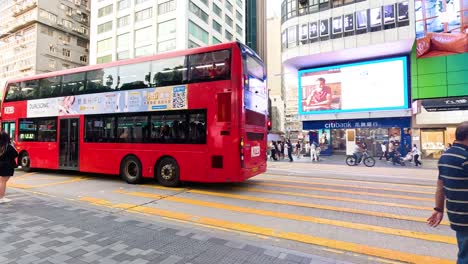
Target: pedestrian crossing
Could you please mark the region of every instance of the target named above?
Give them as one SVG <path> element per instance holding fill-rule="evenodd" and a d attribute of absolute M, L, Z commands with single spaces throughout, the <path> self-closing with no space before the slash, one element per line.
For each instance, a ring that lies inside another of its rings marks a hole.
<path fill-rule="evenodd" d="M 150 183 L 139 185 L 130 185 L 120 184 L 118 189 L 113 183 L 109 190 L 100 192 L 92 192 L 89 186 L 99 183 L 100 179 L 86 177 L 86 181 L 75 181 L 60 179 L 62 189 L 71 185 L 82 190 L 79 196 L 67 197 L 67 199 L 115 210 L 189 223 L 210 228 L 227 230 L 295 242 L 322 248 L 330 252 L 341 252 L 335 254 L 357 254 L 372 263 L 454 263 L 457 253 L 455 237 L 446 220 L 436 229 L 428 227 L 425 222 L 432 211 L 435 181 L 433 186 L 403 182 L 368 181 L 357 178 L 352 179 L 336 176 L 332 178 L 311 175 L 307 177 L 267 173 L 240 184 L 187 184 L 180 188 L 169 188 Z M 53 193 L 57 185 L 51 183 L 47 186 L 35 188 L 31 183 L 27 189 L 49 193 Z M 27 176 L 30 180 L 36 176 Z"/>

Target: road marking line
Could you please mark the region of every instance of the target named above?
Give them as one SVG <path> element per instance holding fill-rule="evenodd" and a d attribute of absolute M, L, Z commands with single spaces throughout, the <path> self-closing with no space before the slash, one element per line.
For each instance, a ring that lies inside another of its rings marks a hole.
<path fill-rule="evenodd" d="M 378 184 L 393 185 L 397 187 L 402 187 L 400 186 L 406 187 L 425 188 L 433 190 L 437 189 L 433 186 L 421 185 L 413 184 L 397 183 L 393 182 L 375 181 L 370 181 L 351 179 L 347 179 L 330 177 L 326 177 L 304 176 L 296 175 L 278 174 L 268 173 L 264 173 L 260 175 L 264 175 L 268 177 L 271 176 L 291 178 L 295 178 L 304 179 L 304 178 L 311 179 L 330 180 L 334 181 L 349 182 L 354 182 L 370 184 Z M 258 178 L 262 177 L 260 176 L 261 177 L 256 177 Z"/>
<path fill-rule="evenodd" d="M 37 174 L 37 172 L 28 172 L 30 173 L 21 174 L 23 175 L 13 176 L 12 179 L 19 179 L 31 176 L 35 174 Z"/>
<path fill-rule="evenodd" d="M 57 182 L 48 183 L 44 184 L 36 185 L 30 185 L 24 189 L 38 188 L 45 187 L 47 187 L 52 186 L 65 184 L 78 182 L 81 181 L 89 180 L 89 178 L 81 177 L 76 177 L 76 178 L 69 180 Z"/>
<path fill-rule="evenodd" d="M 248 182 L 255 184 L 253 185 L 266 186 L 279 187 L 297 189 L 310 190 L 323 191 L 337 193 L 355 194 L 360 195 L 373 196 L 378 197 L 393 198 L 409 200 L 424 201 L 428 201 L 433 202 L 434 198 L 430 198 L 416 197 L 400 195 L 388 194 L 384 194 L 368 192 L 353 191 L 347 190 L 339 190 L 327 188 L 323 188 L 306 186 L 290 185 L 284 184 L 266 183 L 252 180 Z"/>
<path fill-rule="evenodd" d="M 333 196 L 326 196 L 291 192 L 267 190 L 247 187 L 234 187 L 231 189 L 254 192 L 285 195 L 292 196 L 297 196 L 309 198 L 332 200 L 333 201 L 342 201 L 346 202 L 357 203 L 388 206 L 412 209 L 428 211 L 432 212 L 434 210 L 429 207 L 394 203 L 364 200 L 349 198 L 345 198 Z M 314 204 L 299 205 L 300 203 L 293 206 L 299 206 L 336 211 L 336 209 L 340 209 L 337 211 L 345 211 L 353 213 L 366 214 L 382 217 L 386 217 L 427 223 L 425 218 L 414 217 L 410 216 L 403 216 L 363 210 L 357 209 L 352 209 Z M 166 190 L 171 189 L 171 188 L 153 185 L 140 185 L 146 188 Z M 184 190 L 191 193 L 204 192 L 211 192 L 209 191 L 179 188 L 180 191 Z M 279 199 L 279 202 L 267 201 L 270 203 L 276 203 L 290 205 L 296 202 L 285 202 Z M 212 192 L 213 194 L 204 193 L 208 195 L 217 195 L 215 196 L 225 195 L 224 193 L 216 192 Z M 442 221 L 440 225 L 449 225 L 449 221 Z M 253 197 L 253 199 L 264 199 L 257 197 Z M 235 197 L 239 199 L 244 199 L 239 197 Z M 245 197 L 251 197 L 250 195 Z"/>
<path fill-rule="evenodd" d="M 426 223 L 427 219 L 422 217 L 410 216 L 406 216 L 388 213 L 372 211 L 358 209 L 354 209 L 342 207 L 329 206 L 316 204 L 282 200 L 242 195 L 208 191 L 198 190 L 190 190 L 187 192 L 198 194 L 221 197 L 251 201 L 258 202 L 277 204 L 310 208 L 325 210 L 358 214 L 380 217 L 403 220 L 419 222 Z M 445 221 L 440 224 L 449 225 L 449 221 Z"/>
<path fill-rule="evenodd" d="M 385 259 L 393 260 L 417 264 L 454 264 L 453 260 L 427 256 L 418 255 L 399 251 L 380 248 L 324 238 L 290 232 L 284 232 L 280 230 L 276 230 L 259 226 L 244 224 L 228 221 L 175 212 L 148 207 L 135 205 L 127 211 L 149 215 L 152 215 L 190 222 L 203 224 L 212 227 L 219 227 L 232 230 L 262 235 L 265 236 L 289 240 L 326 247 L 331 249 L 340 250 L 357 253 L 369 256 L 373 256 Z M 90 197 L 82 197 L 81 201 L 93 204 L 112 208 L 113 204 L 107 201 Z M 101 203 L 88 202 L 97 200 Z"/>
<path fill-rule="evenodd" d="M 411 205 L 395 203 L 387 202 L 374 201 L 358 199 L 349 198 L 333 196 L 328 196 L 309 194 L 294 192 L 279 191 L 262 189 L 257 188 L 243 187 L 234 187 L 233 189 L 237 190 L 241 190 L 255 192 L 263 193 L 278 194 L 292 196 L 306 197 L 307 198 L 322 199 L 336 201 L 340 201 L 354 203 L 360 203 L 368 205 L 368 204 L 395 207 L 407 208 L 412 209 L 429 211 L 433 212 L 432 207 L 422 206 Z"/>
<path fill-rule="evenodd" d="M 320 218 L 309 216 L 294 214 L 258 209 L 243 207 L 232 205 L 214 202 L 171 196 L 164 197 L 160 195 L 142 192 L 130 192 L 119 190 L 114 192 L 128 195 L 156 199 L 164 198 L 164 200 L 180 203 L 212 208 L 236 212 L 260 215 L 270 217 L 293 220 L 297 221 L 314 223 L 318 224 L 329 225 L 345 228 L 371 232 L 380 233 L 405 237 L 449 244 L 457 244 L 456 239 L 452 237 L 434 234 L 429 234 L 425 233 L 385 227 L 379 226 L 374 226 L 365 224 L 336 220 Z"/>
<path fill-rule="evenodd" d="M 31 185 L 21 184 L 16 183 L 12 182 L 13 183 L 8 183 L 7 186 L 9 187 L 21 189 L 29 189 L 33 187 Z"/>

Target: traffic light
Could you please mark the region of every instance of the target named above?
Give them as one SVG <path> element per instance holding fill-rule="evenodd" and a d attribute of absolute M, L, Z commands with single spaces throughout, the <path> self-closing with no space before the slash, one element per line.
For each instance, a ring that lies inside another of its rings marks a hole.
<path fill-rule="evenodd" d="M 267 123 L 267 128 L 269 132 L 272 128 L 272 125 L 271 120 L 268 120 Z"/>

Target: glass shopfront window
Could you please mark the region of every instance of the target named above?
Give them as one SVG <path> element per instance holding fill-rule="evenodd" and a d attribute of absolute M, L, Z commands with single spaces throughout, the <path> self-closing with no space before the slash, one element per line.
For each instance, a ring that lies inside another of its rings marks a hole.
<path fill-rule="evenodd" d="M 445 131 L 443 129 L 439 130 L 421 130 L 421 142 L 422 158 L 430 158 L 437 159 L 441 156 L 444 151 L 445 147 L 445 134 L 444 136 Z"/>

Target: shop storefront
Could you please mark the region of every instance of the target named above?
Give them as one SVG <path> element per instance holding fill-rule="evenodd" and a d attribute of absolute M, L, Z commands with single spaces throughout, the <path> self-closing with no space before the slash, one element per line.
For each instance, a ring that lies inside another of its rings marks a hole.
<path fill-rule="evenodd" d="M 422 158 L 437 159 L 441 156 L 446 149 L 449 143 L 452 144 L 455 140 L 455 134 L 456 126 L 462 122 L 467 120 L 468 112 L 468 97 L 449 97 L 441 99 L 430 99 L 418 100 L 413 103 L 414 114 L 413 117 L 413 138 L 414 143 L 420 146 Z"/>
<path fill-rule="evenodd" d="M 345 120 L 319 121 L 303 121 L 303 129 L 308 131 L 308 140 L 311 142 L 317 142 L 321 147 L 322 151 L 322 155 L 333 155 L 340 154 L 345 155 L 347 146 L 346 130 L 355 130 L 356 141 L 363 142 L 367 144 L 370 154 L 376 156 L 381 155 L 381 144 L 387 144 L 391 141 L 394 141 L 397 148 L 404 156 L 411 147 L 411 117 L 398 117 L 396 118 L 353 119 Z"/>

